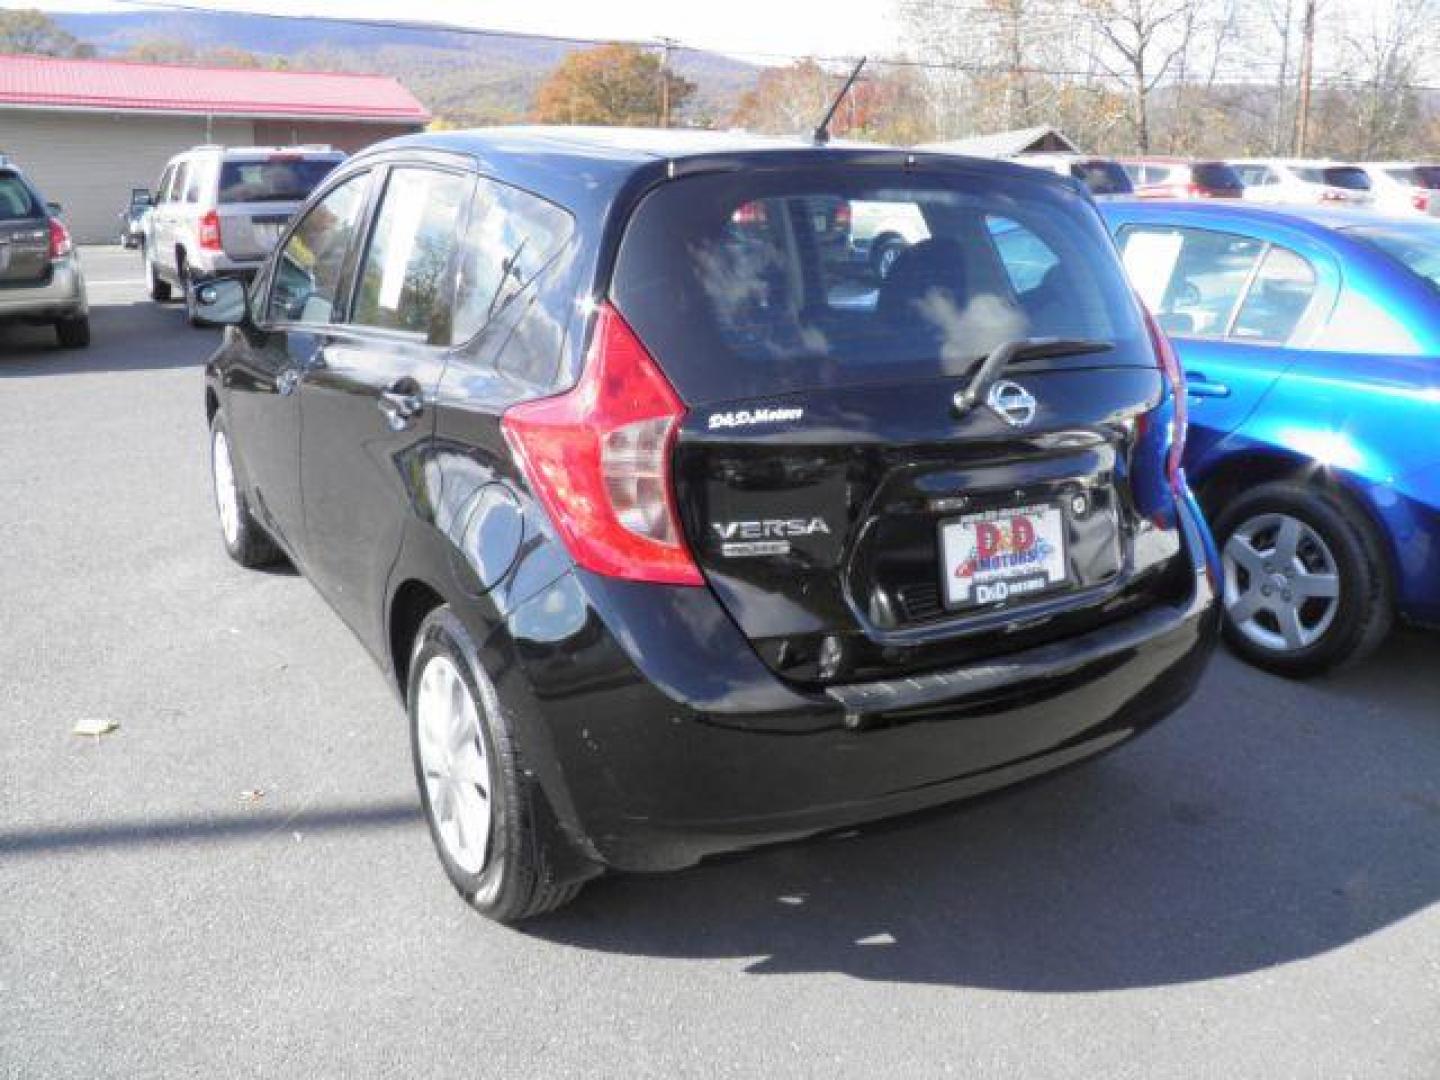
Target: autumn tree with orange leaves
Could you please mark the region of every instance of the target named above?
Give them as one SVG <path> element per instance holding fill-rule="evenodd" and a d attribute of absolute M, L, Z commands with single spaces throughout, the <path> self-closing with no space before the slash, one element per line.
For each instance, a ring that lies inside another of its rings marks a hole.
<path fill-rule="evenodd" d="M 659 54 L 631 45 L 613 44 L 571 53 L 555 68 L 536 92 L 532 117 L 538 122 L 558 124 L 651 126 L 661 123 L 666 85 L 668 81 L 668 107 L 673 117 L 693 94 L 696 85 L 664 68 Z"/>

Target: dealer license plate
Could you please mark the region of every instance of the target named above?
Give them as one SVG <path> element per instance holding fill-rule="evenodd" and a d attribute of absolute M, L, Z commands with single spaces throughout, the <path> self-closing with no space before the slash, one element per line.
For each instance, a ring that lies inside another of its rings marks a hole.
<path fill-rule="evenodd" d="M 965 515 L 941 524 L 941 543 L 947 606 L 955 607 L 995 604 L 1014 601 L 1045 591 L 1067 580 L 1064 517 L 1059 507 L 1044 504 L 999 508 Z"/>

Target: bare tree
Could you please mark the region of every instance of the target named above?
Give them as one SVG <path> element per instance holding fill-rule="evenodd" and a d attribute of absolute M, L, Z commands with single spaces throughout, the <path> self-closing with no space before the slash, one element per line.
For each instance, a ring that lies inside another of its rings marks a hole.
<path fill-rule="evenodd" d="M 1100 47 L 1094 60 L 1101 69 L 1126 87 L 1131 103 L 1131 122 L 1139 152 L 1148 153 L 1152 147 L 1150 106 L 1152 94 L 1178 64 L 1183 67 L 1191 46 L 1199 11 L 1205 0 L 1082 0 L 1082 8 L 1095 28 Z"/>

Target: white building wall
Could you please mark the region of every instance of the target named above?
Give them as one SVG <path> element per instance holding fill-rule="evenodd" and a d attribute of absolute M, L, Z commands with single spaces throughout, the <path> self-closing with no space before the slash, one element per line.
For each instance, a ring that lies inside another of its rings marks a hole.
<path fill-rule="evenodd" d="M 127 205 L 131 187 L 153 188 L 167 160 L 179 151 L 207 141 L 235 145 L 255 144 L 254 121 L 215 119 L 208 127 L 204 117 L 155 116 L 120 113 L 94 113 L 41 110 L 0 109 L 0 149 L 34 181 L 47 200 L 63 204 L 63 217 L 78 243 L 114 242 L 118 236 L 120 211 Z"/>

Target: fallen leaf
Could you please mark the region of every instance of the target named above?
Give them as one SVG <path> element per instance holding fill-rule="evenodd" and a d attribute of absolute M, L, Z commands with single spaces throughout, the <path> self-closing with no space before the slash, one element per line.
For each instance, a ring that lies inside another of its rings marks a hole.
<path fill-rule="evenodd" d="M 118 721 L 108 718 L 92 717 L 79 721 L 72 730 L 72 734 L 84 736 L 102 736 L 113 732 L 120 726 Z"/>

